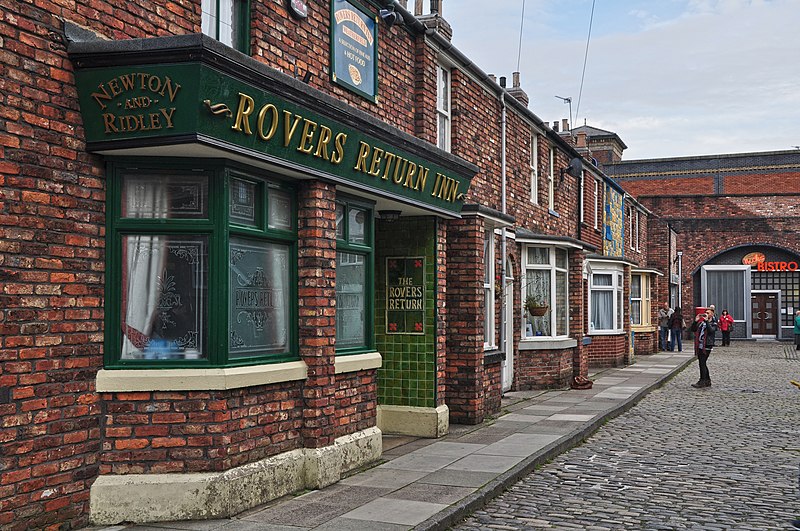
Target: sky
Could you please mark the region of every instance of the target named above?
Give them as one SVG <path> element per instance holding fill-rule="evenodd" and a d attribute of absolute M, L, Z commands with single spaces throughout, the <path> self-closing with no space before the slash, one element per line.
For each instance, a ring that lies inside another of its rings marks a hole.
<path fill-rule="evenodd" d="M 521 85 L 531 99 L 529 107 L 541 120 L 551 123 L 570 116 L 569 104 L 555 97 L 572 98 L 572 123 L 616 132 L 627 146 L 622 160 L 797 149 L 800 144 L 800 0 L 595 0 L 592 16 L 592 0 L 524 0 L 524 18 L 521 25 L 523 0 L 443 0 L 442 16 L 453 27 L 453 44 L 486 73 L 507 77 L 510 88 L 513 71 L 521 71 Z"/>

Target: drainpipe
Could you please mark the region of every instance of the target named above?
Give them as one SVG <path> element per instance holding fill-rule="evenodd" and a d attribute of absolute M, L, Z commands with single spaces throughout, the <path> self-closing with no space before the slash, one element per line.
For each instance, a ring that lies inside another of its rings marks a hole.
<path fill-rule="evenodd" d="M 677 251 L 678 267 L 678 285 L 677 302 L 677 306 L 682 308 L 682 259 L 683 251 Z"/>
<path fill-rule="evenodd" d="M 507 245 L 506 228 L 502 227 L 501 246 L 501 315 L 500 344 L 504 350 L 506 346 L 506 321 L 507 315 L 506 308 L 509 303 L 506 299 L 505 290 Z M 507 214 L 506 193 L 506 117 L 505 88 L 503 88 L 500 94 L 501 116 L 501 210 L 504 215 Z"/>

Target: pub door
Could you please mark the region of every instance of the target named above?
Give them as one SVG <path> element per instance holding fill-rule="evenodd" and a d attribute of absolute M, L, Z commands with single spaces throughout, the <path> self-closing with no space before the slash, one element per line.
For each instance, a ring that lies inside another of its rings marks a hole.
<path fill-rule="evenodd" d="M 779 329 L 778 312 L 778 300 L 777 293 L 751 293 L 752 327 L 752 335 L 755 337 L 777 337 Z"/>

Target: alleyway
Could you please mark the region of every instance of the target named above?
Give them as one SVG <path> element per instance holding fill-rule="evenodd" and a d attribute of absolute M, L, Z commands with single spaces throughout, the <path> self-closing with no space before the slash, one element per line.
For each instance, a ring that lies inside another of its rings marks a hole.
<path fill-rule="evenodd" d="M 785 351 L 785 345 L 773 342 L 736 342 L 730 347 L 717 347 L 709 361 L 713 387 L 699 390 L 689 386 L 699 377 L 695 362 L 661 388 L 650 393 L 630 411 L 611 421 L 583 444 L 560 456 L 528 476 L 456 528 L 463 531 L 481 529 L 754 529 L 788 529 L 790 519 L 800 517 L 800 389 L 790 385 L 789 380 L 800 380 L 800 363 L 794 350 Z"/>

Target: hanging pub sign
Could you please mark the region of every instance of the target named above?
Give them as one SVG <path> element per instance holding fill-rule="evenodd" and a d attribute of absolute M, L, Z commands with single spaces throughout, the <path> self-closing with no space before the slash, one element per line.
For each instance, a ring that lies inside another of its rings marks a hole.
<path fill-rule="evenodd" d="M 373 101 L 377 100 L 377 18 L 348 0 L 332 0 L 331 19 L 331 75 L 334 82 Z"/>
<path fill-rule="evenodd" d="M 424 335 L 424 326 L 425 304 L 425 262 L 424 257 L 386 257 L 386 334 Z"/>

